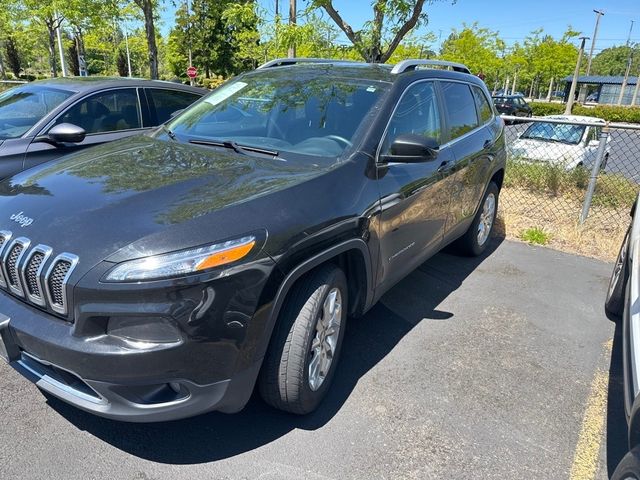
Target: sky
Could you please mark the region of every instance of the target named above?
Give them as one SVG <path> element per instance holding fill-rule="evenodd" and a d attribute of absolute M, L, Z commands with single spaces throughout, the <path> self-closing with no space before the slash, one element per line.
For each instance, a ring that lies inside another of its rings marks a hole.
<path fill-rule="evenodd" d="M 538 0 L 534 1 L 494 0 L 489 1 L 471 0 L 458 0 L 453 5 L 448 1 L 437 1 L 424 9 L 429 15 L 429 23 L 417 33 L 433 32 L 438 40 L 434 46 L 436 51 L 439 49 L 439 42 L 444 40 L 453 28 L 460 29 L 464 23 L 470 24 L 477 22 L 481 26 L 498 32 L 508 45 L 521 41 L 533 30 L 543 28 L 545 32 L 559 39 L 570 24 L 573 29 L 589 37 L 593 36 L 596 15 L 592 9 L 598 9 L 606 12 L 601 18 L 594 54 L 605 48 L 626 43 L 632 19 L 635 23 L 630 41 L 640 43 L 640 0 Z M 334 5 L 346 21 L 356 30 L 372 17 L 371 0 L 334 0 Z M 162 14 L 161 32 L 166 35 L 172 26 L 176 6 L 171 5 L 185 0 L 165 0 L 165 7 Z M 267 20 L 273 20 L 276 0 L 259 0 L 260 5 L 266 12 Z M 280 0 L 280 12 L 288 12 L 289 0 Z M 303 0 L 298 0 L 298 9 L 304 8 L 308 3 Z M 587 50 L 590 46 L 590 39 L 587 43 Z M 347 43 L 344 37 L 342 42 Z"/>

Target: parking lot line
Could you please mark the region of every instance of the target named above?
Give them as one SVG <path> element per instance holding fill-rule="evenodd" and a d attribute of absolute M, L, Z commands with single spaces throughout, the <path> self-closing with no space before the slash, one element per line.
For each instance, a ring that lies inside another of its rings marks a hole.
<path fill-rule="evenodd" d="M 570 475 L 570 480 L 590 480 L 595 479 L 603 436 L 607 403 L 607 393 L 609 378 L 609 371 L 601 365 L 597 369 L 593 379 L 582 422 Z M 608 360 L 611 354 L 612 346 L 612 340 L 603 343 L 603 358 Z"/>

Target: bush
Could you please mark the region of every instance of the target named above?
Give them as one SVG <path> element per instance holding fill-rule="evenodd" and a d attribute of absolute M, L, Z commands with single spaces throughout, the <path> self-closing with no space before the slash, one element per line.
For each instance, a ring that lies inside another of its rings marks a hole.
<path fill-rule="evenodd" d="M 564 104 L 558 103 L 536 102 L 531 102 L 530 105 L 532 109 L 534 116 L 539 116 L 556 115 L 564 113 L 565 108 Z"/>
<path fill-rule="evenodd" d="M 201 85 L 205 88 L 210 89 L 214 89 L 220 86 L 226 80 L 221 76 L 215 76 L 211 78 L 202 78 L 200 81 Z"/>
<path fill-rule="evenodd" d="M 640 123 L 640 107 L 617 106 L 609 105 L 600 105 L 593 107 L 588 107 L 578 104 L 573 105 L 572 114 L 577 115 L 597 117 L 611 122 Z M 530 104 L 534 116 L 558 115 L 564 113 L 565 105 L 560 103 L 532 102 Z"/>

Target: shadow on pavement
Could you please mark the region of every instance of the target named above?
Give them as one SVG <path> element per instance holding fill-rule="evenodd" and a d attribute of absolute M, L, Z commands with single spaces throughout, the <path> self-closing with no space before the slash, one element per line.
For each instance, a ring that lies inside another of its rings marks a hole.
<path fill-rule="evenodd" d="M 607 468 L 608 477 L 611 478 L 616 467 L 628 450 L 627 435 L 627 424 L 624 403 L 623 364 L 622 359 L 623 351 L 622 322 L 617 320 L 613 341 L 609 373 L 607 412 L 606 420 L 607 424 L 606 436 L 607 440 L 606 450 Z"/>
<path fill-rule="evenodd" d="M 235 456 L 269 443 L 295 429 L 314 430 L 320 428 L 332 419 L 344 404 L 360 379 L 393 350 L 397 343 L 423 319 L 448 320 L 453 314 L 436 310 L 437 306 L 455 290 L 504 241 L 503 229 L 496 228 L 497 233 L 483 256 L 476 258 L 459 257 L 440 253 L 419 267 L 420 273 L 413 273 L 402 282 L 420 282 L 420 311 L 415 311 L 412 318 L 402 317 L 384 306 L 384 298 L 361 319 L 351 319 L 348 323 L 339 366 L 329 393 L 317 411 L 307 416 L 296 416 L 280 412 L 265 405 L 255 394 L 243 411 L 232 416 L 215 412 L 180 421 L 149 424 L 122 423 L 97 417 L 72 407 L 57 399 L 47 395 L 49 405 L 75 426 L 128 453 L 152 461 L 170 464 L 194 464 L 214 461 Z M 406 294 L 408 303 L 414 300 L 410 294 Z"/>

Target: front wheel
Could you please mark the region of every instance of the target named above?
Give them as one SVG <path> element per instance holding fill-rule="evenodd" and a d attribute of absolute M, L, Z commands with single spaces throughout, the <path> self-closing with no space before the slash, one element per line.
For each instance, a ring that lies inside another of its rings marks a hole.
<path fill-rule="evenodd" d="M 616 318 L 621 318 L 624 307 L 624 294 L 627 275 L 627 261 L 629 246 L 629 240 L 631 228 L 630 226 L 626 233 L 619 251 L 610 280 L 605 301 L 605 311 Z"/>
<path fill-rule="evenodd" d="M 466 233 L 456 242 L 456 246 L 460 253 L 470 256 L 479 256 L 484 252 L 488 245 L 495 221 L 498 205 L 499 190 L 497 186 L 494 182 L 490 182 L 479 208 L 473 221 Z"/>
<path fill-rule="evenodd" d="M 637 447 L 626 454 L 618 465 L 611 478 L 613 480 L 640 480 L 640 449 Z"/>
<path fill-rule="evenodd" d="M 347 282 L 343 271 L 335 265 L 328 264 L 322 266 L 303 277 L 292 287 L 282 308 L 259 378 L 259 390 L 265 402 L 278 409 L 297 414 L 306 414 L 315 410 L 327 392 L 332 380 L 338 360 L 344 335 L 348 300 Z"/>

